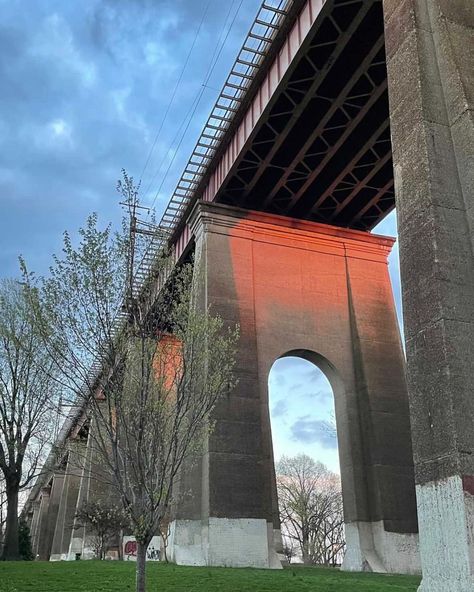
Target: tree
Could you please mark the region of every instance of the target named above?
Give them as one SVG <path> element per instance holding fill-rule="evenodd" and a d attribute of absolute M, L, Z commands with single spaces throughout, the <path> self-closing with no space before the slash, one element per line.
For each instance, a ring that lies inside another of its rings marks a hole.
<path fill-rule="evenodd" d="M 6 519 L 6 509 L 7 505 L 6 494 L 6 490 L 2 472 L 0 472 L 0 558 L 3 554 L 4 534 Z"/>
<path fill-rule="evenodd" d="M 29 527 L 25 519 L 20 517 L 19 522 L 19 554 L 21 558 L 26 561 L 31 561 L 35 558 L 32 550 L 32 545 L 30 531 Z"/>
<path fill-rule="evenodd" d="M 75 249 L 69 236 L 65 235 L 63 255 L 55 258 L 49 278 L 43 282 L 34 308 L 46 327 L 55 328 L 47 337 L 48 348 L 59 374 L 63 396 L 72 393 L 88 406 L 92 421 L 89 435 L 100 458 L 103 478 L 111 483 L 129 518 L 137 544 L 137 592 L 144 592 L 146 551 L 152 537 L 162 529 L 172 501 L 176 499 L 176 480 L 184 462 L 194 457 L 201 449 L 204 436 L 212 427 L 210 415 L 218 399 L 234 387 L 233 369 L 238 328 L 225 328 L 222 319 L 195 305 L 194 292 L 199 270 L 189 263 L 174 268 L 163 250 L 154 250 L 161 239 L 161 231 L 150 225 L 140 228 L 136 216 L 138 197 L 132 180 L 125 175 L 118 188 L 130 213 L 130 231 L 123 225 L 121 233 L 112 234 L 110 227 L 99 230 L 96 216 L 89 217 L 85 227 L 79 231 L 80 245 Z M 142 260 L 152 261 L 144 283 L 137 288 L 137 278 Z M 92 375 L 89 370 L 94 363 L 96 370 Z"/>
<path fill-rule="evenodd" d="M 29 285 L 13 280 L 3 280 L 0 284 L 0 468 L 4 480 L 7 505 L 3 554 L 3 559 L 19 559 L 19 538 L 18 511 L 19 495 L 21 491 L 31 485 L 38 474 L 46 452 L 50 444 L 51 426 L 57 409 L 51 375 L 52 366 L 29 306 L 31 297 Z"/>
<path fill-rule="evenodd" d="M 278 497 L 283 536 L 289 543 L 297 542 L 304 564 L 312 564 L 337 565 L 345 549 L 342 497 L 339 478 L 321 463 L 304 454 L 301 454 L 292 458 L 283 456 L 277 465 L 277 479 Z"/>
<path fill-rule="evenodd" d="M 283 549 L 283 553 L 285 557 L 288 562 L 288 564 L 291 564 L 292 559 L 296 556 L 295 549 L 295 541 L 289 538 L 287 536 L 285 542 L 284 540 Z"/>
<path fill-rule="evenodd" d="M 94 534 L 92 541 L 95 554 L 97 559 L 104 560 L 108 542 L 114 537 L 117 537 L 122 529 L 129 527 L 129 520 L 123 509 L 113 505 L 107 505 L 102 502 L 91 501 L 84 504 L 76 513 L 76 528 L 86 526 L 90 528 Z"/>

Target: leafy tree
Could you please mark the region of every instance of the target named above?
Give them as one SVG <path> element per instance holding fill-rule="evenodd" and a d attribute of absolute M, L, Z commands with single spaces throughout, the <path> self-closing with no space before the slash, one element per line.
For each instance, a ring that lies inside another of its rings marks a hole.
<path fill-rule="evenodd" d="M 30 531 L 29 527 L 26 521 L 22 517 L 19 520 L 19 554 L 21 558 L 26 561 L 31 561 L 35 558 L 32 550 L 32 545 Z"/>
<path fill-rule="evenodd" d="M 113 505 L 108 506 L 101 502 L 92 501 L 84 504 L 76 513 L 76 527 L 87 527 L 93 532 L 92 545 L 97 559 L 104 560 L 108 544 L 113 537 L 117 537 L 122 529 L 129 527 L 130 522 L 123 509 Z"/>
<path fill-rule="evenodd" d="M 176 480 L 185 460 L 193 458 L 201 449 L 204 436 L 212 427 L 210 415 L 219 397 L 234 386 L 233 370 L 237 328 L 225 329 L 222 319 L 196 305 L 195 292 L 200 270 L 189 263 L 173 269 L 170 259 L 156 245 L 161 243 L 162 231 L 149 225 L 140 229 L 136 216 L 138 197 L 132 180 L 125 174 L 119 190 L 130 213 L 129 230 L 124 223 L 121 233 L 113 234 L 110 228 L 98 229 L 96 216 L 89 217 L 84 228 L 79 231 L 80 243 L 77 249 L 66 233 L 62 257 L 56 257 L 48 279 L 40 286 L 37 303 L 32 305 L 43 325 L 54 329 L 45 333 L 49 351 L 58 374 L 63 396 L 78 400 L 88 407 L 91 418 L 90 438 L 100 461 L 95 477 L 111 484 L 130 520 L 132 530 L 137 542 L 137 592 L 144 592 L 146 551 L 153 536 L 163 528 L 172 501 L 176 499 Z M 151 267 L 144 282 L 137 283 L 142 260 L 149 260 Z"/>
<path fill-rule="evenodd" d="M 300 454 L 294 457 L 284 457 L 276 464 L 278 497 L 283 536 L 289 543 L 297 543 L 304 564 L 337 565 L 345 549 L 343 510 L 339 477 L 327 469 L 325 465 L 304 454 Z"/>
<path fill-rule="evenodd" d="M 48 356 L 44 343 L 29 304 L 33 296 L 30 285 L 13 280 L 3 280 L 0 284 L 0 469 L 4 481 L 7 506 L 3 554 L 3 559 L 20 559 L 19 544 L 18 505 L 20 492 L 29 486 L 39 473 L 40 467 L 50 444 L 51 425 L 56 415 L 57 405 L 54 391 L 52 387 L 52 363 Z M 46 324 L 41 328 L 46 331 Z"/>

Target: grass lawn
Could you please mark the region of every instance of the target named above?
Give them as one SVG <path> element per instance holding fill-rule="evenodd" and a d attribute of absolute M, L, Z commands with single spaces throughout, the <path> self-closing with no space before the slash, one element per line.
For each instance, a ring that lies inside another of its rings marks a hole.
<path fill-rule="evenodd" d="M 351 574 L 329 569 L 295 567 L 277 571 L 268 570 L 195 567 L 185 567 L 153 563 L 147 565 L 148 581 L 147 592 L 330 592 L 415 592 L 419 583 L 419 578 L 408 576 L 396 576 L 372 574 Z M 129 562 L 111 562 L 81 561 L 52 563 L 40 562 L 0 562 L 0 592 L 125 592 L 134 590 L 134 564 Z"/>

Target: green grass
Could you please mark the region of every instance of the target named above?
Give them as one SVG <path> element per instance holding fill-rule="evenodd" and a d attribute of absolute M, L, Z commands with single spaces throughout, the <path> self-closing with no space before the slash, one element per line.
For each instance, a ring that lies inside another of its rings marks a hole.
<path fill-rule="evenodd" d="M 147 567 L 148 581 L 147 592 L 409 592 L 415 592 L 419 583 L 419 578 L 408 576 L 397 576 L 373 574 L 351 574 L 329 569 L 315 568 L 292 567 L 277 571 L 268 570 L 195 567 L 187 567 L 150 563 Z M 110 562 L 82 561 L 53 563 L 39 562 L 0 562 L 0 592 L 125 592 L 134 590 L 134 564 L 127 562 Z"/>

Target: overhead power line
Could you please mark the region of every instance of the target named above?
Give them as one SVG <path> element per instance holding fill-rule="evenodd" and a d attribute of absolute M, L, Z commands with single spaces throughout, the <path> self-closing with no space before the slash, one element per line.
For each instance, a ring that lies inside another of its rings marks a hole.
<path fill-rule="evenodd" d="M 146 195 L 160 171 L 176 139 L 180 136 L 179 142 L 175 149 L 173 154 L 150 207 L 153 208 L 156 201 L 171 168 L 174 162 L 201 100 L 210 79 L 218 62 L 241 8 L 244 0 L 240 0 L 229 26 L 226 32 L 226 26 L 236 0 L 233 0 L 232 4 L 227 14 L 226 19 L 205 76 L 200 88 L 194 98 L 190 108 L 172 141 L 170 147 L 163 158 L 145 193 Z"/>
<path fill-rule="evenodd" d="M 147 168 L 166 119 L 173 103 L 187 67 L 192 53 L 197 41 L 212 0 L 208 0 L 192 43 L 185 60 L 178 79 L 174 87 L 172 95 L 162 118 L 158 129 L 139 178 L 140 182 Z"/>

